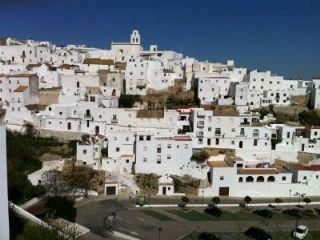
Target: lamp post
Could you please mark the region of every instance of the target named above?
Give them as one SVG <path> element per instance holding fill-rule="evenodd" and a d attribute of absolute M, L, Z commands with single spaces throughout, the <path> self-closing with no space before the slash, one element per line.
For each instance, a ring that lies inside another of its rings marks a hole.
<path fill-rule="evenodd" d="M 137 206 L 138 202 L 138 191 L 136 191 L 136 198 L 135 203 Z"/>
<path fill-rule="evenodd" d="M 158 227 L 158 240 L 160 240 L 161 232 L 162 228 L 160 227 Z"/>
<path fill-rule="evenodd" d="M 202 206 L 204 203 L 204 190 L 202 190 Z"/>
<path fill-rule="evenodd" d="M 305 196 L 307 194 L 302 194 L 297 192 L 293 195 L 298 197 L 298 204 L 297 206 L 299 209 L 300 205 L 301 198 Z M 295 226 L 296 226 L 297 229 L 298 226 L 298 218 L 299 218 L 298 214 L 297 214 Z"/>

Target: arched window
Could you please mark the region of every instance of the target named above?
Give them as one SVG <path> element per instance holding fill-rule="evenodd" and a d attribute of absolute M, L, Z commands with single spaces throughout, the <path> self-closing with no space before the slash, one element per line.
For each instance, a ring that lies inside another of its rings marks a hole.
<path fill-rule="evenodd" d="M 253 137 L 259 137 L 259 130 L 258 129 L 254 129 L 253 132 Z"/>
<path fill-rule="evenodd" d="M 254 180 L 252 176 L 248 176 L 247 178 L 246 176 L 246 182 L 253 182 Z"/>
<path fill-rule="evenodd" d="M 263 176 L 259 176 L 257 179 L 257 182 L 264 182 L 264 177 Z"/>
<path fill-rule="evenodd" d="M 239 182 L 243 182 L 243 177 L 239 177 L 239 181 L 238 179 Z"/>
<path fill-rule="evenodd" d="M 275 177 L 273 176 L 269 176 L 267 180 L 269 182 L 275 182 Z"/>

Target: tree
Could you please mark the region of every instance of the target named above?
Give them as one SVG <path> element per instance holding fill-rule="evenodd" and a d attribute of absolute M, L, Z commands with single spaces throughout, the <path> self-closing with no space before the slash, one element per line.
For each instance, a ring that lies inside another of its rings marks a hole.
<path fill-rule="evenodd" d="M 71 172 L 67 173 L 64 175 L 64 179 L 69 186 L 74 192 L 78 193 L 80 189 L 82 192 L 83 190 L 84 196 L 88 197 L 88 191 L 90 190 L 91 186 L 91 181 L 94 177 L 94 171 L 90 168 L 86 166 L 75 166 L 72 170 Z"/>
<path fill-rule="evenodd" d="M 74 222 L 76 217 L 77 211 L 75 207 L 74 206 L 74 201 L 62 196 L 56 196 L 52 197 L 48 197 L 46 201 L 46 206 L 48 209 L 49 216 L 50 216 L 54 218 L 61 218 Z"/>
<path fill-rule="evenodd" d="M 281 202 L 282 204 L 282 199 L 280 198 L 276 198 L 274 199 L 275 203 L 279 204 L 278 205 L 278 207 Z"/>
<path fill-rule="evenodd" d="M 47 171 L 42 174 L 42 181 L 43 185 L 46 190 L 47 195 L 52 196 L 61 196 L 65 194 L 70 192 L 70 189 L 64 179 L 63 175 L 60 171 L 54 170 L 49 170 L 51 171 Z"/>
<path fill-rule="evenodd" d="M 29 137 L 33 137 L 38 135 L 38 131 L 35 129 L 33 124 L 28 122 L 24 124 L 24 134 Z"/>
<path fill-rule="evenodd" d="M 311 203 L 311 199 L 309 198 L 304 198 L 303 200 L 307 205 Z"/>
<path fill-rule="evenodd" d="M 199 163 L 203 163 L 204 162 L 208 159 L 209 155 L 207 152 L 208 151 L 202 150 L 200 151 L 194 152 L 191 157 L 191 160 L 195 161 Z"/>
<path fill-rule="evenodd" d="M 190 201 L 190 200 L 187 196 L 183 196 L 181 199 L 181 201 L 185 204 L 189 203 Z"/>
<path fill-rule="evenodd" d="M 119 106 L 123 108 L 131 108 L 136 102 L 141 101 L 141 96 L 139 95 L 129 95 L 121 94 L 119 100 Z"/>
<path fill-rule="evenodd" d="M 213 205 L 218 205 L 220 203 L 220 199 L 217 195 L 216 197 L 213 197 L 211 201 L 215 204 Z"/>
<path fill-rule="evenodd" d="M 245 196 L 244 199 L 245 204 L 246 202 L 247 208 L 249 204 L 252 200 L 253 199 L 249 196 Z"/>

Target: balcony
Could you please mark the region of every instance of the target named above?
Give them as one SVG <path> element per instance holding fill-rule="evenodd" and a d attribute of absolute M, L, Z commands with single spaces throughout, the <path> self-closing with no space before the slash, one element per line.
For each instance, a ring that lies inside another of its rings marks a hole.
<path fill-rule="evenodd" d="M 138 80 L 137 83 L 136 87 L 142 89 L 142 88 L 146 88 L 146 82 L 143 80 Z"/>
<path fill-rule="evenodd" d="M 112 118 L 111 121 L 111 123 L 116 123 L 114 124 L 118 123 L 118 119 L 116 118 Z"/>
<path fill-rule="evenodd" d="M 204 121 L 201 121 L 197 122 L 197 127 L 200 128 L 204 128 Z"/>
<path fill-rule="evenodd" d="M 197 113 L 197 117 L 200 118 L 205 118 L 205 111 L 203 110 L 199 110 Z"/>
<path fill-rule="evenodd" d="M 203 138 L 204 137 L 204 133 L 202 132 L 196 132 L 196 137 L 199 138 Z"/>

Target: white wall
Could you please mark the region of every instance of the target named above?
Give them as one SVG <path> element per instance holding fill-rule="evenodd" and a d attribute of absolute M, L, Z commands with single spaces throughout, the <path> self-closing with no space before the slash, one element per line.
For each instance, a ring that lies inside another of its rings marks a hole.
<path fill-rule="evenodd" d="M 1 213 L 0 218 L 0 227 L 1 239 L 9 239 L 9 226 L 8 205 L 8 196 L 7 187 L 8 189 L 7 182 L 7 163 L 6 142 L 6 130 L 5 126 L 1 125 L 0 126 L 0 209 Z"/>

